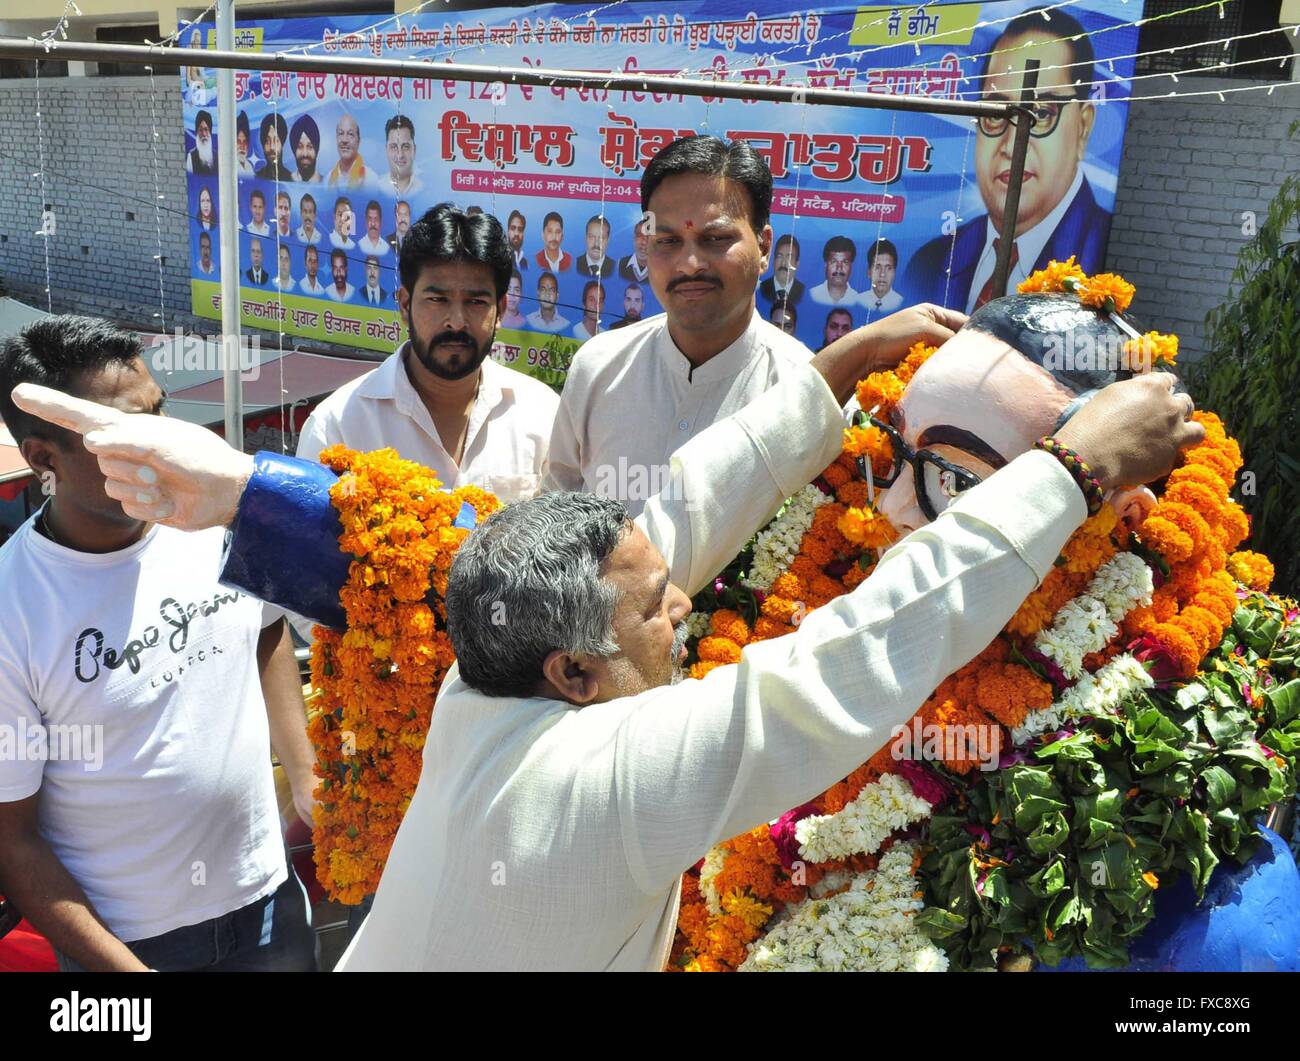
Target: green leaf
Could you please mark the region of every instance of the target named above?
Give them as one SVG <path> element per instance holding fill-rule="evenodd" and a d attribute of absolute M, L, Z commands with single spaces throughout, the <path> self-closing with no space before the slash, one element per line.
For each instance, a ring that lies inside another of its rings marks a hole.
<path fill-rule="evenodd" d="M 927 907 L 914 917 L 914 923 L 932 940 L 947 939 L 965 930 L 968 924 L 968 919 L 937 907 Z"/>
<path fill-rule="evenodd" d="M 1201 776 L 1206 785 L 1209 809 L 1212 813 L 1229 805 L 1237 793 L 1237 783 L 1235 778 L 1226 770 L 1219 766 L 1211 766 L 1203 772 Z"/>
<path fill-rule="evenodd" d="M 1270 688 L 1265 695 L 1268 706 L 1270 720 L 1275 725 L 1285 726 L 1288 722 L 1300 717 L 1300 678 L 1296 678 L 1284 684 Z"/>
<path fill-rule="evenodd" d="M 1016 806 L 1014 819 L 1016 828 L 1024 832 L 1030 832 L 1036 830 L 1044 817 L 1053 814 L 1058 814 L 1065 809 L 1065 804 L 1057 800 L 1042 796 L 1031 796 Z"/>

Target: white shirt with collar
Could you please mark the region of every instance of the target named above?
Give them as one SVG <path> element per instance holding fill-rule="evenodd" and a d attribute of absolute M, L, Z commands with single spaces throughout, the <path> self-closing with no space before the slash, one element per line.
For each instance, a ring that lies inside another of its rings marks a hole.
<path fill-rule="evenodd" d="M 270 226 L 265 220 L 259 225 L 249 221 L 244 227 L 246 232 L 252 235 L 263 237 L 270 237 Z"/>
<path fill-rule="evenodd" d="M 343 293 L 339 292 L 336 284 L 331 283 L 327 289 L 327 294 L 330 299 L 339 302 L 343 302 L 351 299 L 355 294 L 355 288 L 350 283 L 346 284 Z"/>
<path fill-rule="evenodd" d="M 899 308 L 903 302 L 903 296 L 896 290 L 892 289 L 882 298 L 875 295 L 874 290 L 869 288 L 860 295 L 859 300 L 860 305 L 868 310 L 873 314 L 880 313 L 888 314 Z"/>
<path fill-rule="evenodd" d="M 1017 234 L 1015 242 L 1019 251 L 1018 259 L 1009 274 L 1007 290 L 1014 293 L 1017 285 L 1027 279 L 1034 269 L 1034 265 L 1060 221 L 1080 190 L 1083 179 L 1082 169 L 1077 169 L 1074 180 L 1065 194 L 1050 214 L 1032 228 Z M 990 219 L 986 218 L 986 239 L 984 248 L 975 270 L 965 309 L 967 313 L 973 312 L 975 303 L 984 287 L 992 277 L 996 264 L 993 242 L 1000 234 L 994 227 Z"/>
<path fill-rule="evenodd" d="M 798 371 L 813 357 L 808 348 L 754 313 L 745 332 L 735 342 L 692 371 L 692 364 L 672 341 L 664 313 L 620 329 L 605 332 L 587 341 L 573 360 L 564 389 L 550 449 L 549 489 L 586 490 L 621 500 L 634 517 L 663 482 L 671 453 L 714 423 L 736 411 Z"/>
<path fill-rule="evenodd" d="M 340 443 L 363 452 L 392 446 L 401 456 L 431 468 L 447 489 L 472 484 L 494 493 L 504 503 L 537 494 L 545 472 L 551 431 L 560 398 L 547 385 L 488 358 L 483 361 L 479 391 L 470 416 L 462 460 L 458 467 L 445 448 L 429 413 L 410 380 L 403 361 L 410 346 L 407 342 L 373 371 L 339 388 L 311 414 L 300 436 L 296 455 L 315 461 L 324 447 Z"/>
<path fill-rule="evenodd" d="M 298 284 L 302 292 L 314 295 L 321 295 L 325 294 L 325 288 L 317 281 L 305 275 Z"/>
<path fill-rule="evenodd" d="M 847 284 L 844 295 L 837 299 L 830 293 L 828 282 L 824 282 L 808 290 L 810 297 L 814 303 L 827 306 L 852 306 L 858 303 L 861 294 Z"/>
<path fill-rule="evenodd" d="M 300 225 L 296 231 L 297 240 L 312 245 L 318 244 L 321 240 L 322 236 L 319 228 L 313 227 L 310 237 L 307 234 L 304 226 Z"/>
<path fill-rule="evenodd" d="M 942 679 L 982 650 L 1052 567 L 1060 549 L 1087 514 L 1082 495 L 1060 462 L 1031 450 L 961 497 L 933 523 L 891 548 L 865 583 L 809 615 L 792 635 L 744 647 L 740 662 L 695 679 L 576 709 L 570 703 L 539 696 L 486 696 L 467 685 L 455 664 L 440 688 L 424 752 L 421 778 L 393 846 L 370 914 L 337 967 L 342 971 L 467 969 L 661 971 L 670 954 L 679 909 L 681 874 L 713 845 L 799 805 L 864 762 L 916 711 Z M 672 581 L 689 594 L 705 587 L 781 501 L 814 477 L 840 452 L 842 419 L 834 397 L 814 369 L 800 365 L 795 376 L 675 453 L 671 488 L 646 505 L 638 524 L 667 561 Z M 502 865 L 509 879 L 504 888 L 485 884 Z"/>
<path fill-rule="evenodd" d="M 389 254 L 392 248 L 382 237 L 372 240 L 367 236 L 357 241 L 357 245 L 365 254 L 380 257 Z"/>

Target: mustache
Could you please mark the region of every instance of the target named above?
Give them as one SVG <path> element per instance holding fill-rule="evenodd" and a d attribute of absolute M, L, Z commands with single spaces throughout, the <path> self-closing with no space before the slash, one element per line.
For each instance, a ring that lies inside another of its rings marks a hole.
<path fill-rule="evenodd" d="M 437 335 L 430 341 L 429 348 L 431 349 L 440 345 L 450 343 L 457 343 L 475 347 L 476 345 L 472 337 L 467 333 L 463 331 L 454 332 L 452 331 L 446 331 Z"/>
<path fill-rule="evenodd" d="M 706 275 L 705 276 L 689 277 L 682 277 L 675 279 L 668 284 L 666 289 L 669 293 L 675 290 L 679 287 L 688 284 L 693 285 L 703 283 L 707 283 L 719 288 L 723 286 L 719 277 Z"/>

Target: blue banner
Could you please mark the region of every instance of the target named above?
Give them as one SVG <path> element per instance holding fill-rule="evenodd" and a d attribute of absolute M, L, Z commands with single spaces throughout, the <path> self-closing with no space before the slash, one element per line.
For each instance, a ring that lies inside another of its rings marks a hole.
<path fill-rule="evenodd" d="M 245 323 L 350 346 L 389 351 L 403 338 L 396 302 L 398 250 L 408 224 L 437 202 L 450 201 L 497 215 L 518 247 L 518 271 L 495 357 L 551 380 L 590 332 L 660 312 L 646 272 L 650 236 L 641 222 L 638 183 L 647 161 L 671 139 L 696 132 L 749 140 L 769 161 L 775 181 L 772 260 L 757 289 L 759 311 L 812 347 L 900 307 L 929 300 L 967 311 L 988 294 L 1015 133 L 1004 122 L 908 112 L 686 97 L 681 94 L 325 74 L 238 72 L 240 294 Z M 264 21 L 240 25 L 239 47 L 258 50 L 686 76 L 759 85 L 774 84 L 953 99 L 1018 99 L 1025 60 L 1039 61 L 1041 110 L 1030 140 L 1012 277 L 1074 253 L 1089 272 L 1102 268 L 1120 163 L 1141 4 L 1087 0 L 1047 13 L 1026 2 L 807 7 L 702 0 L 678 4 L 612 3 L 590 12 L 554 5 L 477 12 Z M 218 319 L 214 73 L 197 65 L 183 71 L 194 313 Z"/>

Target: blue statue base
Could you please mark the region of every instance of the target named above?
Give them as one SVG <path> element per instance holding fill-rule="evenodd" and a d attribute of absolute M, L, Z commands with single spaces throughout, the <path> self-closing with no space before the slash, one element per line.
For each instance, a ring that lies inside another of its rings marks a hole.
<path fill-rule="evenodd" d="M 1260 827 L 1259 832 L 1266 842 L 1246 866 L 1220 865 L 1212 876 L 1203 901 L 1198 904 L 1190 879 L 1183 873 L 1169 890 L 1157 893 L 1155 918 L 1130 949 L 1131 963 L 1118 972 L 1300 972 L 1300 875 L 1287 842 L 1269 829 Z M 1039 963 L 1036 972 L 1089 971 L 1083 958 L 1069 958 L 1054 967 Z"/>

